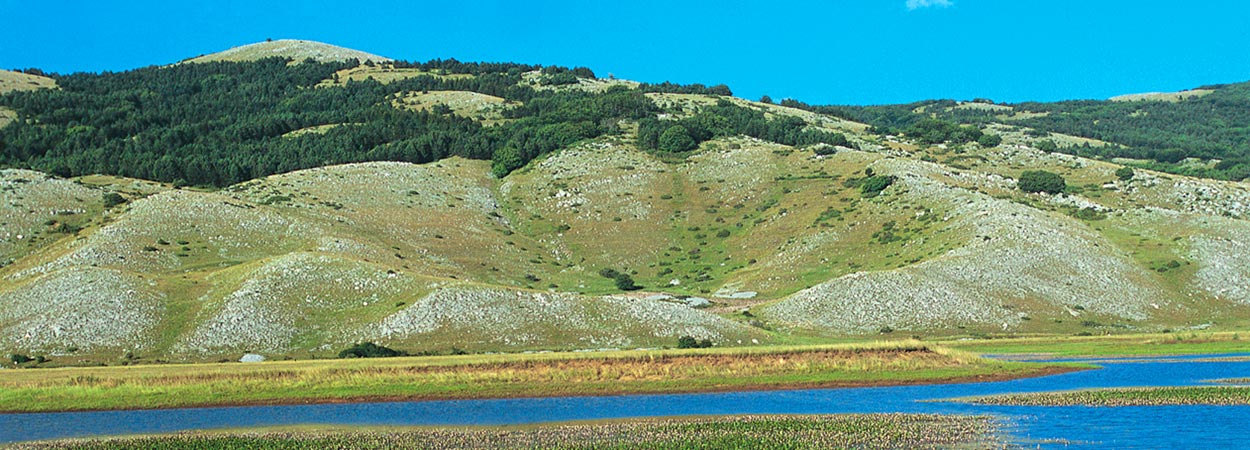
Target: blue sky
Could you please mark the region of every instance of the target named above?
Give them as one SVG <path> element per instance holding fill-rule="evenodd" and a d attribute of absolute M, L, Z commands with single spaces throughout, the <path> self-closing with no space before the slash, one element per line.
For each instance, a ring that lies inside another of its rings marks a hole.
<path fill-rule="evenodd" d="M 596 73 L 641 81 L 728 84 L 740 96 L 756 98 L 763 94 L 821 104 L 897 103 L 925 99 L 986 97 L 1000 101 L 1102 98 L 1124 93 L 1175 90 L 1207 84 L 1250 80 L 1250 1 L 1011 0 L 871 0 L 678 2 L 674 1 L 610 2 L 586 1 L 337 1 L 333 2 L 197 1 L 118 1 L 0 0 L 0 68 L 37 67 L 56 72 L 119 70 L 170 62 L 268 38 L 294 38 L 316 40 L 406 60 L 454 57 L 466 61 L 506 61 L 591 67 Z"/>

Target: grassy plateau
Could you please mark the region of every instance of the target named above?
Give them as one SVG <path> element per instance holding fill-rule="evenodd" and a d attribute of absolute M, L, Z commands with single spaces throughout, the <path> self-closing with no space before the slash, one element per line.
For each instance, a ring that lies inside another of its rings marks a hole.
<path fill-rule="evenodd" d="M 757 449 L 898 448 L 1002 448 L 1007 445 L 997 436 L 997 424 L 988 417 L 889 414 L 884 415 L 788 416 L 751 416 L 618 421 L 513 427 L 405 428 L 297 428 L 210 432 L 171 435 L 59 441 L 23 444 L 14 448 L 41 449 L 163 449 L 167 448 L 224 449 L 272 449 L 339 448 L 379 449 L 402 448 L 520 448 L 581 449 L 704 449 L 745 448 Z"/>
<path fill-rule="evenodd" d="M 782 347 L 532 354 L 476 355 L 346 360 L 287 361 L 248 365 L 236 363 L 15 370 L 0 377 L 0 411 L 9 412 L 140 409 L 208 406 L 446 399 L 600 395 L 909 384 L 992 380 L 1034 376 L 1086 368 L 1082 365 L 1025 363 L 982 359 L 972 354 L 913 341 L 886 343 Z"/>

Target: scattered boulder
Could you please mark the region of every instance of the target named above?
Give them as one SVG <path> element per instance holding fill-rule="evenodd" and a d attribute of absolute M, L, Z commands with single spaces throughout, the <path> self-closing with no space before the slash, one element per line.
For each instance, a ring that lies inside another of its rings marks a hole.
<path fill-rule="evenodd" d="M 263 355 L 251 353 L 247 353 L 242 356 L 239 360 L 239 362 L 244 363 L 257 363 L 265 361 L 267 359 Z"/>

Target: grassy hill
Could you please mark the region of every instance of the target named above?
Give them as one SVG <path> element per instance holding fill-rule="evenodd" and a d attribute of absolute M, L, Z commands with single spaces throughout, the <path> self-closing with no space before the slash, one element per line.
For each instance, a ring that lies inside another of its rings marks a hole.
<path fill-rule="evenodd" d="M 1250 179 L 1250 112 L 1250 83 L 1232 83 L 1169 93 L 1128 94 L 1105 100 L 1075 100 L 1049 103 L 1027 102 L 1012 104 L 996 104 L 984 99 L 971 102 L 932 100 L 903 105 L 865 106 L 820 106 L 800 105 L 806 108 L 868 123 L 884 134 L 906 134 L 911 126 L 926 118 L 937 118 L 951 122 L 987 126 L 1019 132 L 1032 139 L 1032 144 L 1047 150 L 1100 159 L 1113 159 L 1136 166 L 1185 175 L 1231 180 Z"/>
<path fill-rule="evenodd" d="M 361 61 L 386 62 L 392 59 L 364 52 L 313 41 L 282 39 L 244 45 L 216 53 L 196 57 L 183 61 L 187 63 L 196 63 L 219 62 L 223 61 L 234 62 L 254 61 L 266 58 L 278 57 L 291 59 L 297 62 L 307 59 L 312 59 L 319 62 L 328 62 L 343 61 L 354 59 Z"/>
<path fill-rule="evenodd" d="M 567 350 L 672 346 L 684 334 L 725 346 L 855 339 L 892 333 L 927 336 L 1080 334 L 1246 327 L 1249 317 L 1250 186 L 1139 169 L 1126 178 L 1119 163 L 1042 150 L 1034 133 L 997 122 L 980 131 L 1002 139 L 997 144 L 931 142 L 821 113 L 819 109 L 756 103 L 699 88 L 616 83 L 606 88 L 586 76 L 560 82 L 567 70 L 397 62 L 374 70 L 412 70 L 390 80 L 334 81 L 363 66 L 271 65 L 263 63 L 213 63 L 201 76 L 292 70 L 301 87 L 284 100 L 257 99 L 253 115 L 199 125 L 228 145 L 287 146 L 296 156 L 333 148 L 324 164 L 293 170 L 257 165 L 245 181 L 214 188 L 83 173 L 90 155 L 68 153 L 69 177 L 18 168 L 0 170 L 0 351 L 47 355 L 59 363 L 114 362 L 119 355 L 142 360 L 217 360 L 256 351 L 271 357 L 330 356 L 354 342 L 372 341 L 414 352 Z M 287 101 L 317 106 L 254 139 L 212 130 L 272 119 Z M 1023 192 L 1018 181 L 1033 169 L 1058 173 L 1068 186 L 1059 194 Z M 5 148 L 7 164 L 19 167 L 58 163 L 56 152 L 29 159 L 38 143 L 18 139 Z M 9 125 L 0 134 L 25 139 L 34 130 L 55 138 L 79 125 L 48 122 Z M 25 108 L 68 94 L 96 100 L 75 77 L 49 97 L 0 97 Z M 198 140 L 158 158 L 171 165 L 204 163 Z M 674 128 L 681 123 L 690 143 L 646 139 L 647 127 Z M 449 143 L 459 152 L 411 161 L 407 152 Z M 391 128 L 406 123 L 459 133 L 402 135 Z M 642 289 L 622 290 L 604 269 L 626 274 Z M 137 136 L 169 136 L 174 130 L 152 125 Z M 131 75 L 160 78 L 162 71 Z"/>
<path fill-rule="evenodd" d="M 11 92 L 24 91 L 30 91 L 42 89 L 56 88 L 56 81 L 47 77 L 24 73 L 4 70 L 0 70 L 0 95 Z M 17 119 L 17 113 L 10 108 L 0 107 L 0 129 Z"/>

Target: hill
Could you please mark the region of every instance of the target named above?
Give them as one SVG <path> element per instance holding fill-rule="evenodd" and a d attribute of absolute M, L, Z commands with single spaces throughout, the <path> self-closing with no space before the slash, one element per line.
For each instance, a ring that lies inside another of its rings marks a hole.
<path fill-rule="evenodd" d="M 1077 100 L 1048 103 L 1028 102 L 1013 104 L 995 104 L 987 101 L 961 102 L 950 100 L 923 101 L 904 105 L 867 106 L 801 106 L 813 110 L 868 123 L 884 134 L 907 133 L 912 126 L 925 119 L 936 117 L 949 122 L 983 126 L 1001 126 L 1022 131 L 1033 139 L 1033 144 L 1050 151 L 1103 159 L 1114 159 L 1140 167 L 1172 173 L 1229 180 L 1243 180 L 1250 177 L 1250 112 L 1250 82 L 1208 86 L 1174 93 L 1131 94 L 1104 100 Z"/>
<path fill-rule="evenodd" d="M 571 350 L 672 346 L 683 334 L 729 346 L 870 337 L 894 333 L 925 336 L 1077 334 L 1245 327 L 1249 318 L 1250 187 L 1242 183 L 1170 174 L 1044 149 L 1036 129 L 990 120 L 975 126 L 914 120 L 908 126 L 924 133 L 893 133 L 801 104 L 774 105 L 735 98 L 722 87 L 637 84 L 597 79 L 586 69 L 438 61 L 368 65 L 271 60 L 221 62 L 58 77 L 61 89 L 0 95 L 0 103 L 34 119 L 0 128 L 0 162 L 17 168 L 0 170 L 0 350 L 50 356 L 64 363 L 113 362 L 118 354 L 146 360 L 217 360 L 255 351 L 272 357 L 331 356 L 354 342 L 373 341 L 414 352 Z M 969 110 L 1005 113 L 1004 105 L 942 103 L 917 106 L 950 118 Z M 1032 171 L 1050 171 L 1065 182 L 1057 192 L 1030 192 L 1024 179 Z M 155 93 L 140 112 L 122 107 L 143 91 Z M 398 73 L 387 79 L 342 79 L 365 71 Z M 1089 143 L 1091 139 L 1050 133 L 1051 141 Z M 889 114 L 884 108 L 856 114 Z"/>
<path fill-rule="evenodd" d="M 299 62 L 309 58 L 319 62 L 340 62 L 353 59 L 361 61 L 388 62 L 392 59 L 364 52 L 313 41 L 283 39 L 249 44 L 229 49 L 221 52 L 200 56 L 183 61 L 187 63 L 200 63 L 225 61 L 236 62 L 256 61 L 261 59 L 275 57 L 286 58 Z"/>
<path fill-rule="evenodd" d="M 0 95 L 11 92 L 24 91 L 30 91 L 42 89 L 56 88 L 56 83 L 53 79 L 42 76 L 20 72 L 0 70 Z M 0 129 L 17 118 L 16 112 L 8 108 L 0 107 Z"/>
<path fill-rule="evenodd" d="M 16 91 L 27 91 L 50 88 L 55 88 L 56 84 L 55 80 L 44 76 L 4 70 L 0 70 L 0 94 Z"/>

